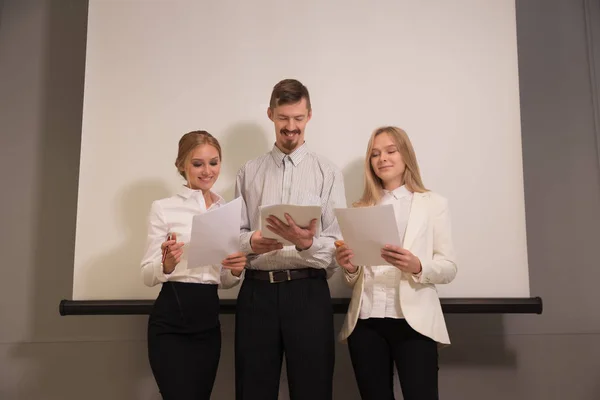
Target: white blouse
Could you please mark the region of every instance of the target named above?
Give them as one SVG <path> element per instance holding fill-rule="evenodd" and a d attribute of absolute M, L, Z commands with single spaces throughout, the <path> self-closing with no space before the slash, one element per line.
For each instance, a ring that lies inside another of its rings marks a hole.
<path fill-rule="evenodd" d="M 399 299 L 399 290 L 402 273 L 399 269 L 394 266 L 384 265 L 378 266 L 364 266 L 364 286 L 360 312 L 358 317 L 362 319 L 373 318 L 403 318 L 403 315 Z M 394 209 L 399 234 L 402 239 L 406 231 L 413 195 L 404 185 L 391 191 L 384 190 L 384 194 L 378 205 L 392 204 Z"/>
<path fill-rule="evenodd" d="M 230 270 L 222 268 L 221 265 L 195 266 L 188 268 L 187 245 L 190 240 L 193 216 L 221 206 L 225 204 L 224 198 L 210 191 L 213 203 L 207 210 L 205 200 L 201 191 L 182 186 L 179 192 L 174 196 L 154 201 L 152 204 L 148 220 L 148 234 L 146 248 L 141 264 L 143 281 L 146 286 L 153 286 L 168 281 L 214 284 L 218 284 L 222 288 L 230 288 L 239 283 L 240 278 L 233 275 Z M 168 233 L 175 233 L 177 242 L 184 242 L 184 250 L 179 262 L 171 274 L 164 274 L 162 267 L 162 257 L 161 244 L 166 240 Z"/>

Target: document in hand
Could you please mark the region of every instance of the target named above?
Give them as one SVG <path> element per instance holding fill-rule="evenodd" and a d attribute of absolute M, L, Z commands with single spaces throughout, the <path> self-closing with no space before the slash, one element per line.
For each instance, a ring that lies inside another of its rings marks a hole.
<path fill-rule="evenodd" d="M 260 206 L 260 229 L 263 237 L 276 239 L 284 245 L 292 245 L 294 244 L 270 231 L 267 227 L 268 224 L 266 220 L 270 214 L 278 218 L 287 225 L 287 221 L 284 215 L 285 213 L 289 214 L 296 224 L 301 227 L 305 228 L 309 227 L 311 219 L 317 219 L 317 225 L 315 237 L 317 238 L 320 236 L 321 228 L 321 206 L 307 206 L 284 204 Z"/>
<path fill-rule="evenodd" d="M 349 208 L 336 208 L 334 211 L 341 230 L 343 239 L 346 245 L 353 251 L 354 255 L 351 261 L 354 265 L 388 265 L 390 264 L 381 257 L 381 249 L 387 244 L 402 246 L 402 242 L 398 230 L 393 205 L 389 204 L 380 206 Z"/>
<path fill-rule="evenodd" d="M 242 198 L 238 197 L 225 205 L 210 211 L 193 216 L 191 236 L 188 251 L 188 268 L 218 264 L 229 255 L 239 251 L 239 245 L 241 218 L 241 214 Z"/>

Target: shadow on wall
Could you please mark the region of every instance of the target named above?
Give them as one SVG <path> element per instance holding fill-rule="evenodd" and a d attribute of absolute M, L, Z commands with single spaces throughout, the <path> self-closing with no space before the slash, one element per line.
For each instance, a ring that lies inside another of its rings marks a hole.
<path fill-rule="evenodd" d="M 357 158 L 345 166 L 343 168 L 344 181 L 347 205 L 349 207 L 361 197 L 364 189 L 364 158 Z"/>
<path fill-rule="evenodd" d="M 166 184 L 157 180 L 138 181 L 118 194 L 116 207 L 107 207 L 107 209 L 116 209 L 119 229 L 126 233 L 125 238 L 119 246 L 87 263 L 84 267 L 85 271 L 83 286 L 86 293 L 95 293 L 94 286 L 101 282 L 111 282 L 114 290 L 121 293 L 126 293 L 136 282 L 141 288 L 143 284 L 139 267 L 145 248 L 147 233 L 147 220 L 152 201 L 173 195 L 169 191 Z M 156 285 L 152 298 L 155 298 L 160 287 Z"/>
<path fill-rule="evenodd" d="M 356 201 L 362 193 L 363 187 L 363 159 L 356 159 L 343 167 L 344 184 L 346 199 L 346 207 L 352 207 L 352 203 Z M 352 294 L 351 288 L 344 281 L 342 269 L 338 267 L 328 281 L 332 298 L 350 298 Z"/>
<path fill-rule="evenodd" d="M 58 312 L 59 300 L 71 298 L 72 293 L 78 174 L 85 61 L 86 31 L 88 3 L 73 0 L 60 2 L 47 2 L 35 5 L 33 12 L 40 13 L 40 48 L 44 51 L 38 55 L 40 76 L 33 77 L 33 93 L 39 97 L 39 105 L 33 106 L 33 111 L 40 114 L 40 130 L 30 134 L 39 138 L 39 147 L 36 153 L 27 156 L 35 159 L 38 167 L 32 187 L 36 196 L 34 254 L 34 267 L 29 282 L 30 302 L 21 307 L 30 316 L 31 342 L 15 345 L 10 353 L 15 365 L 27 365 L 28 374 L 19 388 L 19 398 L 27 399 L 120 398 L 150 398 L 140 391 L 156 392 L 145 356 L 145 325 L 148 317 L 89 316 L 81 317 L 61 317 Z M 105 371 L 116 368 L 130 378 L 89 391 L 100 376 L 112 376 Z M 153 195 L 159 195 L 160 189 L 154 186 Z M 116 281 L 120 278 L 118 272 L 112 279 Z M 132 337 L 136 342 L 122 340 Z"/>
<path fill-rule="evenodd" d="M 223 157 L 223 161 L 220 179 L 224 179 L 231 184 L 223 189 L 221 194 L 228 202 L 234 198 L 236 176 L 239 169 L 248 161 L 262 155 L 271 150 L 270 142 L 267 140 L 268 134 L 262 127 L 254 123 L 248 122 L 239 122 L 226 129 L 223 133 L 217 135 L 222 147 Z"/>

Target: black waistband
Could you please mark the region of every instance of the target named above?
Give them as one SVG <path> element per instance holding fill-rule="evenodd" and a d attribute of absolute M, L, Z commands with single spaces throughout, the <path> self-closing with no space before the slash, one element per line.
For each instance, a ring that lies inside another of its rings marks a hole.
<path fill-rule="evenodd" d="M 271 283 L 277 283 L 299 279 L 316 278 L 321 278 L 326 279 L 326 272 L 324 269 L 306 268 L 301 269 L 296 269 L 280 270 L 268 271 L 252 269 L 246 269 L 245 274 L 245 279 L 252 279 L 269 281 Z"/>

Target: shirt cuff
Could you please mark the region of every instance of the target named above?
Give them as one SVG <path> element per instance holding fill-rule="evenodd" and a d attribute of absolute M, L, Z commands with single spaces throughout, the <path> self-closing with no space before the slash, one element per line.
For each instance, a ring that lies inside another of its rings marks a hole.
<path fill-rule="evenodd" d="M 239 277 L 233 275 L 232 271 L 230 270 L 223 269 L 221 265 L 222 270 L 221 277 L 221 281 L 220 288 L 225 289 L 229 289 L 237 285 L 240 281 L 244 274 L 243 270 Z"/>
<path fill-rule="evenodd" d="M 249 254 L 253 253 L 253 251 L 251 245 L 250 240 L 254 232 L 255 231 L 250 231 L 252 232 L 246 232 L 241 234 L 240 237 L 240 251 L 244 253 L 245 254 Z"/>
<path fill-rule="evenodd" d="M 303 258 L 306 259 L 311 258 L 319 251 L 323 248 L 323 245 L 315 238 L 313 238 L 313 240 L 312 244 L 308 249 L 302 250 L 298 250 L 298 254 Z"/>
<path fill-rule="evenodd" d="M 411 274 L 413 280 L 418 283 L 428 283 L 423 281 L 423 275 L 426 267 L 422 262 L 421 267 L 421 271 L 417 274 Z"/>
<path fill-rule="evenodd" d="M 239 276 L 234 275 L 232 271 L 233 270 L 228 270 L 228 274 L 231 279 L 233 279 L 233 281 L 240 281 L 243 276 L 244 276 L 245 270 L 244 268 Z"/>
<path fill-rule="evenodd" d="M 163 271 L 163 264 L 158 262 L 155 266 L 154 271 L 154 275 L 159 282 L 163 283 L 168 281 L 168 278 L 173 274 L 165 274 Z"/>
<path fill-rule="evenodd" d="M 341 267 L 339 267 L 343 269 L 344 279 L 348 285 L 349 285 L 353 286 L 356 282 L 357 281 L 360 274 L 361 268 L 362 267 L 358 266 L 355 272 L 348 272 L 345 268 Z"/>

